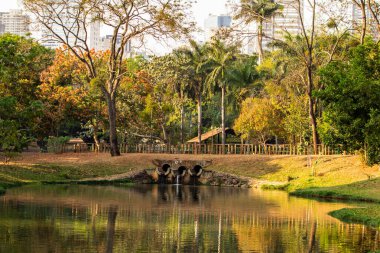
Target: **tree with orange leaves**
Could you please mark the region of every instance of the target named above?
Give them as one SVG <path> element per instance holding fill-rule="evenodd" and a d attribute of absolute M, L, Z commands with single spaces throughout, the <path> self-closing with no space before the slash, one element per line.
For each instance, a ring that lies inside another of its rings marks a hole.
<path fill-rule="evenodd" d="M 44 117 L 41 121 L 41 134 L 45 136 L 47 135 L 59 135 L 60 131 L 64 131 L 70 121 L 76 121 L 78 126 L 88 124 L 86 125 L 91 126 L 95 142 L 99 147 L 99 141 L 97 137 L 99 126 L 104 118 L 100 116 L 104 114 L 105 104 L 102 98 L 100 89 L 87 77 L 85 64 L 80 61 L 69 51 L 64 48 L 56 50 L 55 58 L 53 64 L 44 71 L 41 75 L 42 85 L 39 86 L 38 95 L 39 99 L 44 103 Z M 95 63 L 101 65 L 107 54 L 105 53 L 96 53 L 92 51 L 93 56 L 96 60 Z"/>

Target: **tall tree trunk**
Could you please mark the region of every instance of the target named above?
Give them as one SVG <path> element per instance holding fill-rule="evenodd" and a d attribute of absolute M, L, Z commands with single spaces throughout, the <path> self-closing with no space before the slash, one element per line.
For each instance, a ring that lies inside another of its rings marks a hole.
<path fill-rule="evenodd" d="M 363 44 L 364 44 L 366 34 L 367 26 L 367 22 L 366 7 L 365 2 L 364 0 L 360 0 L 360 6 L 362 17 L 362 21 L 361 36 L 360 43 Z"/>
<path fill-rule="evenodd" d="M 93 136 L 95 143 L 95 151 L 98 152 L 100 148 L 100 142 L 98 136 L 98 123 L 93 121 Z"/>
<path fill-rule="evenodd" d="M 225 100 L 225 87 L 226 86 L 222 85 L 221 92 L 221 112 L 222 130 L 222 136 L 223 152 L 224 150 L 224 146 L 226 142 L 225 125 Z"/>
<path fill-rule="evenodd" d="M 199 145 L 201 145 L 202 127 L 202 95 L 200 94 L 198 94 L 197 104 L 198 110 L 198 141 Z"/>
<path fill-rule="evenodd" d="M 181 129 L 180 129 L 181 131 L 180 136 L 181 134 L 180 138 L 181 136 L 181 144 L 184 144 L 184 107 L 185 106 L 181 105 Z"/>
<path fill-rule="evenodd" d="M 259 20 L 258 35 L 257 37 L 258 41 L 258 47 L 259 59 L 258 61 L 260 65 L 263 61 L 264 56 L 263 47 L 263 20 L 261 19 Z"/>
<path fill-rule="evenodd" d="M 106 97 L 108 108 L 109 127 L 110 141 L 110 150 L 111 156 L 120 156 L 120 151 L 118 145 L 117 135 L 116 126 L 116 103 L 114 95 L 108 94 L 107 92 Z"/>
<path fill-rule="evenodd" d="M 165 143 L 168 143 L 168 139 L 167 134 L 165 127 L 164 123 L 163 125 L 162 123 L 161 125 L 163 136 L 163 138 Z"/>
<path fill-rule="evenodd" d="M 312 66 L 310 65 L 308 66 L 307 66 L 308 86 L 307 92 L 309 103 L 309 115 L 311 123 L 312 129 L 313 142 L 314 154 L 317 154 L 317 146 L 319 142 L 319 139 L 317 129 L 317 123 L 314 108 L 314 102 L 312 94 L 314 88 L 312 72 Z"/>

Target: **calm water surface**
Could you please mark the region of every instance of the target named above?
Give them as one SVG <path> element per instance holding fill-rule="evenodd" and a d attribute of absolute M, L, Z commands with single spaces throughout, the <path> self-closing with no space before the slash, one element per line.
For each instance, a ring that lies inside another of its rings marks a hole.
<path fill-rule="evenodd" d="M 171 252 L 372 252 L 380 249 L 380 231 L 360 225 L 345 224 L 327 215 L 329 211 L 351 206 L 348 204 L 320 202 L 312 200 L 290 197 L 284 192 L 261 191 L 252 189 L 220 188 L 216 187 L 152 186 L 136 186 L 128 188 L 104 186 L 95 186 L 60 185 L 56 186 L 29 186 L 7 190 L 6 195 L 0 196 L 0 252 Z"/>

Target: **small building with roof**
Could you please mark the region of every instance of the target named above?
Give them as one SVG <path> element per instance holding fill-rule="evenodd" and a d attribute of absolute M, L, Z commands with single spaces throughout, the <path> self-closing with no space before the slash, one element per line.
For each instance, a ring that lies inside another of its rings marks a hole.
<path fill-rule="evenodd" d="M 201 142 L 204 144 L 221 144 L 222 142 L 222 128 L 215 128 L 201 135 Z M 236 143 L 240 143 L 240 138 L 236 135 L 234 130 L 230 128 L 226 128 L 225 130 L 226 134 L 226 144 Z M 186 142 L 190 144 L 193 143 L 199 143 L 198 136 L 194 137 Z"/>

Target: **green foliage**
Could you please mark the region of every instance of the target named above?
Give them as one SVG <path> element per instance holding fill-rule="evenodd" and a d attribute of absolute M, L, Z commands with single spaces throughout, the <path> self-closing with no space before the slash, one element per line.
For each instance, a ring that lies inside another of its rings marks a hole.
<path fill-rule="evenodd" d="M 234 130 L 241 134 L 244 139 L 248 140 L 252 140 L 252 139 L 264 144 L 272 137 L 277 135 L 281 135 L 282 116 L 281 111 L 277 109 L 269 99 L 265 98 L 248 98 L 243 102 L 241 112 L 239 116 L 235 122 Z"/>
<path fill-rule="evenodd" d="M 4 163 L 8 163 L 12 157 L 17 156 L 17 153 L 21 152 L 24 147 L 26 147 L 30 140 L 28 139 L 23 131 L 19 130 L 19 126 L 17 122 L 13 120 L 4 120 L 0 119 L 0 152 L 2 152 L 5 157 Z"/>
<path fill-rule="evenodd" d="M 260 65 L 258 69 L 261 75 L 261 79 L 264 84 L 264 86 L 260 93 L 258 93 L 259 96 L 268 97 L 276 108 L 281 111 L 283 118 L 281 127 L 283 130 L 278 137 L 279 140 L 284 142 L 291 143 L 295 145 L 304 143 L 309 140 L 311 133 L 308 109 L 308 98 L 306 94 L 306 87 L 301 78 L 304 73 L 304 69 L 299 67 L 299 59 L 294 55 L 292 53 L 285 50 L 276 50 L 267 55 L 266 60 Z"/>
<path fill-rule="evenodd" d="M 12 120 L 0 120 L 0 138 L 1 150 L 4 152 L 21 152 L 22 149 L 28 141 L 25 136 L 24 137 L 22 133 L 18 128 L 18 123 Z"/>
<path fill-rule="evenodd" d="M 378 45 L 372 42 L 368 42 L 364 45 L 360 45 L 352 50 L 349 57 L 349 61 L 345 62 L 333 62 L 326 66 L 321 72 L 321 81 L 325 84 L 325 89 L 317 94 L 323 102 L 325 109 L 323 115 L 323 122 L 320 129 L 320 133 L 324 142 L 330 145 L 339 144 L 343 144 L 345 149 L 351 151 L 358 150 L 362 150 L 366 161 L 369 164 L 380 163 L 380 158 L 379 154 L 380 146 L 379 138 L 380 134 L 378 128 L 379 123 L 380 97 L 380 50 Z"/>
<path fill-rule="evenodd" d="M 32 101 L 28 107 L 20 108 L 15 97 L 5 96 L 7 97 L 0 97 L 0 152 L 3 152 L 6 157 L 6 162 L 17 153 L 22 151 L 28 144 L 32 139 L 31 133 L 38 122 L 35 121 L 38 116 L 40 116 L 41 110 L 41 104 L 37 101 Z"/>
<path fill-rule="evenodd" d="M 10 96 L 17 97 L 17 100 L 20 105 L 25 105 L 29 104 L 31 100 L 35 100 L 35 91 L 40 82 L 40 74 L 51 62 L 54 55 L 52 51 L 40 45 L 32 39 L 9 34 L 0 35 L 0 96 Z"/>
<path fill-rule="evenodd" d="M 63 152 L 63 148 L 64 144 L 66 144 L 70 139 L 70 137 L 62 137 L 64 136 L 56 137 L 50 136 L 47 141 L 48 152 L 55 153 L 59 153 Z"/>
<path fill-rule="evenodd" d="M 377 110 L 371 110 L 369 115 L 369 119 L 365 126 L 365 140 L 364 140 L 367 145 L 365 146 L 366 150 L 366 154 L 368 163 L 371 164 L 379 164 L 380 162 L 380 110 L 376 109 Z"/>
<path fill-rule="evenodd" d="M 0 121 L 1 149 L 5 152 L 21 152 L 22 150 L 33 137 L 40 123 L 39 119 L 42 113 L 43 107 L 42 103 L 37 100 L 36 92 L 40 83 L 40 74 L 51 62 L 54 55 L 52 51 L 40 45 L 34 40 L 27 38 L 9 34 L 0 35 Z"/>

